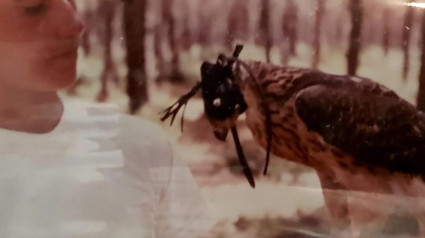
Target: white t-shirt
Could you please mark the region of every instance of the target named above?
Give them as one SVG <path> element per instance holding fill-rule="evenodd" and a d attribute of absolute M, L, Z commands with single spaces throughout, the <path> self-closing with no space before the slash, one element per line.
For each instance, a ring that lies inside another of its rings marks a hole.
<path fill-rule="evenodd" d="M 145 238 L 194 237 L 207 234 L 213 220 L 207 215 L 203 200 L 188 169 L 175 157 L 172 147 L 157 125 L 129 116 L 119 115 L 113 107 L 84 103 L 77 101 L 67 101 L 65 105 L 64 117 L 55 130 L 48 134 L 38 135 L 0 130 L 0 238 L 95 238 Z"/>

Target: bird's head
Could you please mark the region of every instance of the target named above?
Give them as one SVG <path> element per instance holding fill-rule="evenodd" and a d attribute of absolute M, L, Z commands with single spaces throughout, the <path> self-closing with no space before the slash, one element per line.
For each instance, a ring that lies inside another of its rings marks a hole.
<path fill-rule="evenodd" d="M 223 141 L 226 139 L 229 129 L 234 126 L 238 117 L 247 110 L 247 105 L 233 75 L 231 67 L 234 62 L 234 59 L 228 58 L 221 54 L 218 58 L 216 63 L 204 62 L 201 67 L 202 87 L 202 93 L 205 113 L 213 128 L 214 134 L 216 138 Z"/>

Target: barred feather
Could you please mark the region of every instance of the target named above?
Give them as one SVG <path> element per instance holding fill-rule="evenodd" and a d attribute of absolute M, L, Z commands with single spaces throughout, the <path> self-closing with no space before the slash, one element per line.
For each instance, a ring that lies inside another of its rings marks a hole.
<path fill-rule="evenodd" d="M 389 219 L 391 212 L 397 212 L 387 208 L 390 204 L 418 218 L 419 225 L 424 232 L 425 198 L 425 184 L 425 116 L 412 105 L 387 88 L 367 78 L 327 74 L 320 71 L 298 68 L 282 67 L 256 62 L 239 62 L 234 63 L 232 70 L 248 106 L 247 113 L 247 123 L 256 141 L 265 148 L 267 146 L 264 111 L 260 105 L 265 104 L 271 114 L 272 138 L 271 151 L 280 157 L 312 167 L 316 170 L 322 183 L 325 199 L 331 212 L 338 221 L 349 219 L 348 223 L 359 222 L 370 223 L 369 217 L 386 214 L 385 219 Z M 376 203 L 376 199 L 370 199 L 368 209 L 359 205 L 360 201 L 350 195 L 357 202 L 356 206 L 346 202 L 335 202 L 335 195 L 328 196 L 325 189 L 339 189 L 350 191 L 386 194 L 388 203 Z M 420 198 L 415 202 L 407 201 L 405 196 Z M 254 83 L 252 75 L 256 78 Z M 385 204 L 385 208 L 379 206 Z"/>

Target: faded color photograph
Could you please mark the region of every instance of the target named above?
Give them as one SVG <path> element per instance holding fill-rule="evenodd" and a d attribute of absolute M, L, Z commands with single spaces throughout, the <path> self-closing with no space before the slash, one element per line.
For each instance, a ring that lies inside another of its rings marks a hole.
<path fill-rule="evenodd" d="M 415 0 L 63 0 L 0 0 L 0 237 L 13 238 L 107 238 L 199 238 L 388 238 L 425 237 L 425 1 Z"/>

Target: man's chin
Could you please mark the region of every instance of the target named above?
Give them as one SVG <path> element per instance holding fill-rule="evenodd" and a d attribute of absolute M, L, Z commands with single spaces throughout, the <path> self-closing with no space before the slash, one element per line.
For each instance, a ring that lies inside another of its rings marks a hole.
<path fill-rule="evenodd" d="M 72 86 L 76 81 L 76 79 L 75 74 L 69 75 L 71 74 L 66 74 L 66 77 L 62 76 L 53 77 L 49 77 L 49 79 L 45 80 L 43 84 L 39 84 L 37 88 L 33 88 L 33 90 L 43 92 L 51 92 L 63 90 L 68 88 Z"/>

